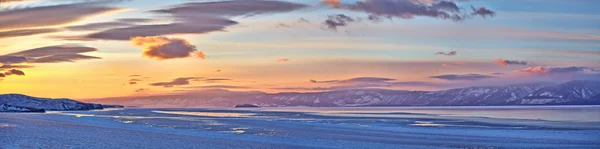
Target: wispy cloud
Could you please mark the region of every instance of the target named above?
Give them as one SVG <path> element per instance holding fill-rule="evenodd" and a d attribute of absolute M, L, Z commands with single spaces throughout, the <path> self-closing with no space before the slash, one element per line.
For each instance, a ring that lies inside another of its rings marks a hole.
<path fill-rule="evenodd" d="M 207 83 L 215 83 L 225 81 L 230 81 L 233 79 L 221 78 L 215 78 L 197 77 L 180 77 L 182 78 L 177 78 L 171 81 L 165 82 L 159 82 L 150 84 L 151 86 L 155 86 L 170 87 L 179 86 L 190 85 L 192 80 L 193 81 Z"/>
<path fill-rule="evenodd" d="M 328 80 L 324 81 L 310 80 L 310 82 L 315 83 L 376 83 L 387 82 L 397 80 L 395 79 L 388 78 L 374 77 L 357 77 L 359 78 L 354 78 L 343 80 Z"/>
<path fill-rule="evenodd" d="M 32 68 L 35 66 L 25 65 L 2 65 L 1 67 L 0 65 L 0 70 L 13 69 L 19 69 L 28 68 Z"/>
<path fill-rule="evenodd" d="M 242 16 L 246 17 L 263 14 L 287 12 L 306 7 L 306 5 L 291 2 L 256 0 L 252 1 L 232 1 L 210 2 L 195 2 L 176 5 L 162 9 L 150 11 L 154 13 L 170 15 L 174 19 L 174 23 L 158 24 L 136 25 L 120 28 L 115 28 L 81 36 L 68 36 L 56 37 L 68 40 L 128 40 L 133 37 L 157 36 L 179 34 L 201 34 L 219 31 L 224 31 L 226 27 L 239 23 L 230 19 L 230 17 Z"/>
<path fill-rule="evenodd" d="M 239 86 L 223 85 L 213 85 L 211 86 L 196 86 L 184 87 L 182 88 L 193 89 L 247 89 L 251 87 L 243 86 Z"/>
<path fill-rule="evenodd" d="M 323 0 L 324 3 L 333 8 L 342 9 L 367 13 L 376 16 L 381 16 L 389 18 L 411 19 L 417 17 L 431 17 L 440 19 L 458 21 L 464 20 L 475 16 L 490 17 L 495 15 L 496 13 L 484 7 L 480 7 L 479 9 L 473 9 L 470 14 L 461 9 L 455 1 L 441 1 L 433 0 L 429 1 L 409 0 L 368 0 L 360 1 L 350 4 L 341 3 L 339 0 Z"/>
<path fill-rule="evenodd" d="M 310 80 L 311 83 L 326 85 L 328 87 L 286 87 L 272 88 L 279 90 L 305 90 L 320 91 L 341 90 L 361 89 L 370 88 L 382 88 L 405 87 L 417 87 L 415 86 L 424 87 L 435 87 L 444 86 L 440 84 L 430 82 L 412 81 L 397 81 L 396 79 L 379 77 L 357 77 L 357 78 L 334 80 L 326 80 L 322 81 L 314 80 Z"/>
<path fill-rule="evenodd" d="M 40 29 L 24 29 L 14 30 L 4 31 L 0 31 L 0 39 L 3 38 L 9 38 L 27 36 L 42 34 L 51 33 L 57 32 L 62 30 L 58 29 L 50 28 L 42 28 Z"/>
<path fill-rule="evenodd" d="M 454 63 L 447 63 L 441 64 L 442 67 L 447 68 L 453 68 L 457 67 L 461 65 L 462 65 L 466 64 L 462 62 L 456 62 Z"/>
<path fill-rule="evenodd" d="M 434 78 L 439 79 L 451 81 L 466 81 L 464 80 L 471 81 L 480 80 L 485 79 L 494 78 L 494 76 L 491 76 L 479 74 L 445 74 L 447 75 L 430 76 L 430 78 Z"/>
<path fill-rule="evenodd" d="M 5 64 L 11 64 L 22 63 L 27 61 L 27 58 L 20 56 L 1 55 L 0 56 L 0 63 Z"/>
<path fill-rule="evenodd" d="M 149 91 L 149 89 L 145 88 L 140 88 L 138 89 L 137 89 L 133 92 L 139 93 Z"/>
<path fill-rule="evenodd" d="M 277 62 L 287 62 L 291 59 L 285 58 L 281 58 L 277 60 L 275 61 Z"/>
<path fill-rule="evenodd" d="M 99 23 L 93 23 L 81 25 L 72 26 L 64 27 L 67 29 L 73 31 L 94 31 L 98 30 L 115 28 L 120 27 L 124 27 L 133 25 L 132 23 L 120 22 L 101 22 Z"/>
<path fill-rule="evenodd" d="M 123 9 L 118 8 L 95 5 L 92 3 L 79 3 L 77 4 L 60 5 L 37 7 L 32 7 L 21 9 L 12 10 L 4 11 L 0 11 L 0 30 L 12 30 L 17 29 L 32 28 L 52 26 L 61 25 L 81 20 L 87 17 L 104 13 Z"/>
<path fill-rule="evenodd" d="M 171 81 L 167 82 L 159 82 L 150 84 L 151 86 L 155 86 L 170 87 L 185 85 L 189 85 L 190 83 L 190 81 L 194 80 L 203 79 L 203 77 L 186 77 L 182 78 L 177 78 Z"/>
<path fill-rule="evenodd" d="M 0 55 L 0 63 L 6 64 L 27 63 L 52 63 L 69 62 L 73 62 L 78 60 L 95 59 L 100 59 L 99 57 L 83 55 L 80 53 L 84 53 L 97 51 L 97 49 L 89 47 L 80 46 L 72 45 L 62 45 L 58 46 L 50 46 L 32 49 L 14 53 L 4 55 Z"/>
<path fill-rule="evenodd" d="M 566 67 L 549 67 L 538 66 L 534 67 L 530 67 L 523 69 L 513 71 L 515 72 L 527 75 L 539 75 L 544 76 L 542 75 L 560 74 L 579 73 L 587 70 L 590 71 L 596 71 L 595 69 L 588 67 L 580 67 L 576 66 Z"/>

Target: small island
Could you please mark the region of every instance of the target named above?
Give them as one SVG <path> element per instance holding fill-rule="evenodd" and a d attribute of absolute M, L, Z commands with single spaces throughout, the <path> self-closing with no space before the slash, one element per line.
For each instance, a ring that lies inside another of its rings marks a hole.
<path fill-rule="evenodd" d="M 236 108 L 259 108 L 261 107 L 253 104 L 239 104 L 234 107 Z"/>

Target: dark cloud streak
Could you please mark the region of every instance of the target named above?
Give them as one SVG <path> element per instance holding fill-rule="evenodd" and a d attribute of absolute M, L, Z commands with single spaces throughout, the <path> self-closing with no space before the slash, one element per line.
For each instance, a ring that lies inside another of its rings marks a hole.
<path fill-rule="evenodd" d="M 526 65 L 529 63 L 525 61 L 511 60 L 505 60 L 500 58 L 500 59 L 495 60 L 494 63 L 499 65 L 501 66 L 516 65 Z"/>
<path fill-rule="evenodd" d="M 49 63 L 70 62 L 74 62 L 78 60 L 95 59 L 101 59 L 98 57 L 82 55 L 81 53 L 84 53 L 97 51 L 97 49 L 89 47 L 78 46 L 68 45 L 62 45 L 60 46 L 51 46 L 32 49 L 14 53 L 4 55 L 0 56 L 0 63 L 6 64 L 25 63 Z"/>
<path fill-rule="evenodd" d="M 170 87 L 185 85 L 189 85 L 190 83 L 190 81 L 194 80 L 203 79 L 203 77 L 186 77 L 182 78 L 177 78 L 171 81 L 167 82 L 161 82 L 149 84 L 152 86 L 155 86 Z"/>
<path fill-rule="evenodd" d="M 428 78 L 433 78 L 445 80 L 452 81 L 473 81 L 487 79 L 492 78 L 496 78 L 493 76 L 491 76 L 479 74 L 446 74 L 448 75 L 431 76 Z"/>
<path fill-rule="evenodd" d="M 83 19 L 88 16 L 95 15 L 117 10 L 120 10 L 120 8 L 107 7 L 94 5 L 93 3 L 85 3 L 81 4 L 75 4 L 61 5 L 49 6 L 35 7 L 13 10 L 4 11 L 0 11 L 0 30 L 10 30 L 15 29 L 30 28 L 51 26 L 60 25 L 77 21 Z"/>
<path fill-rule="evenodd" d="M 52 33 L 61 31 L 60 29 L 46 28 L 42 28 L 40 29 L 26 29 L 16 30 L 4 31 L 0 31 L 0 39 L 3 38 L 10 38 L 35 35 L 41 34 Z"/>
<path fill-rule="evenodd" d="M 153 10 L 154 13 L 170 15 L 174 19 L 174 23 L 143 25 L 137 25 L 121 28 L 115 28 L 86 35 L 69 37 L 56 37 L 56 38 L 68 40 L 82 40 L 86 41 L 95 40 L 128 40 L 134 37 L 156 36 L 178 34 L 201 34 L 219 31 L 225 31 L 226 27 L 238 24 L 239 23 L 228 18 L 231 17 L 242 16 L 246 17 L 263 14 L 287 12 L 306 7 L 306 5 L 296 3 L 276 1 L 252 0 L 254 1 L 235 1 L 213 2 L 197 2 L 175 5 L 165 9 Z"/>
<path fill-rule="evenodd" d="M 453 56 L 455 56 L 457 55 L 457 52 L 455 51 L 451 51 L 447 53 L 445 52 L 440 52 L 434 53 L 437 55 Z"/>
<path fill-rule="evenodd" d="M 4 73 L 6 76 L 15 75 L 21 76 L 25 76 L 25 73 L 23 71 L 15 69 L 11 69 Z"/>

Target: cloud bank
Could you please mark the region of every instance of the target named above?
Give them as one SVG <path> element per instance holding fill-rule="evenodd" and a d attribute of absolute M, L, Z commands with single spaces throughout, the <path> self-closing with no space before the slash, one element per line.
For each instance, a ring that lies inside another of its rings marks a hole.
<path fill-rule="evenodd" d="M 19 9 L 0 11 L 0 34 L 0 38 L 8 38 L 41 34 L 50 33 L 61 31 L 60 29 L 50 28 L 43 28 L 45 27 L 49 27 L 67 24 L 82 20 L 89 17 L 114 11 L 124 10 L 120 8 L 102 6 L 96 5 L 100 3 L 85 2 L 81 3 L 63 5 L 59 5 L 35 7 L 31 7 Z"/>
<path fill-rule="evenodd" d="M 171 23 L 143 25 L 136 25 L 120 28 L 114 28 L 82 36 L 68 37 L 56 37 L 68 40 L 128 40 L 135 37 L 157 36 L 179 34 L 201 34 L 218 31 L 225 31 L 225 27 L 238 24 L 238 22 L 230 19 L 232 17 L 242 16 L 245 17 L 264 14 L 287 12 L 306 7 L 306 5 L 291 2 L 273 1 L 259 0 L 245 1 L 236 0 L 232 1 L 210 2 L 195 2 L 176 5 L 164 9 L 154 10 L 150 12 L 169 15 L 174 21 Z"/>

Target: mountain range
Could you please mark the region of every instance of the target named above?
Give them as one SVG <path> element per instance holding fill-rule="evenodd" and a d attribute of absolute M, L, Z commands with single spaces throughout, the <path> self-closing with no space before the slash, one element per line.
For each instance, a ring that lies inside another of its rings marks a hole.
<path fill-rule="evenodd" d="M 277 93 L 251 92 L 236 92 L 224 90 L 207 90 L 168 95 L 163 95 L 128 97 L 120 97 L 96 99 L 91 99 L 90 101 L 109 104 L 119 104 L 138 107 L 232 107 L 242 104 L 251 104 L 266 107 L 299 106 L 316 107 L 347 107 L 370 106 L 496 106 L 519 105 L 600 105 L 600 82 L 593 81 L 576 80 L 559 84 L 544 82 L 518 84 L 503 86 L 478 86 L 436 91 L 412 91 L 402 90 L 368 89 L 342 90 L 322 92 L 300 93 L 295 92 Z"/>

